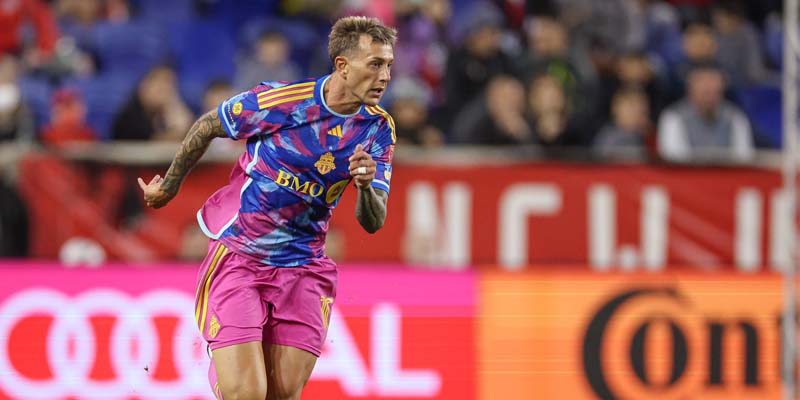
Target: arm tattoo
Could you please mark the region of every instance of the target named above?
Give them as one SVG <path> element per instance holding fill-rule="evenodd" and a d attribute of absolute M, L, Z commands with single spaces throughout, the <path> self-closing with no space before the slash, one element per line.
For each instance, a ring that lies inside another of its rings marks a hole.
<path fill-rule="evenodd" d="M 355 213 L 358 221 L 365 230 L 370 233 L 375 233 L 383 226 L 387 213 L 386 208 L 388 197 L 388 193 L 382 190 L 377 190 L 370 186 L 365 189 L 359 189 L 358 194 Z"/>
<path fill-rule="evenodd" d="M 212 110 L 199 118 L 189 130 L 171 164 L 161 185 L 162 190 L 175 195 L 186 176 L 206 151 L 213 138 L 226 136 L 217 112 Z"/>

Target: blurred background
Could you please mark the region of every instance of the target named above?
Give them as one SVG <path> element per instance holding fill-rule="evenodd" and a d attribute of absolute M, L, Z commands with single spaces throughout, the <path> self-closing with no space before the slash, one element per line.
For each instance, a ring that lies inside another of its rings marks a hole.
<path fill-rule="evenodd" d="M 358 14 L 378 17 L 399 31 L 390 87 L 381 104 L 395 118 L 398 141 L 387 224 L 376 236 L 364 233 L 354 219 L 355 195 L 346 191 L 329 231 L 326 253 L 340 264 L 340 284 L 327 344 L 303 399 L 787 399 L 794 398 L 794 311 L 796 212 L 794 139 L 784 142 L 785 120 L 795 134 L 796 89 L 795 63 L 785 63 L 784 31 L 797 32 L 796 23 L 786 27 L 782 0 L 0 0 L 0 399 L 210 399 L 205 349 L 192 317 L 196 270 L 207 250 L 207 240 L 196 224 L 196 212 L 208 196 L 223 185 L 244 144 L 217 139 L 168 208 L 146 210 L 135 178 L 163 174 L 192 121 L 227 98 L 266 80 L 288 81 L 330 73 L 326 36 L 337 17 Z"/>

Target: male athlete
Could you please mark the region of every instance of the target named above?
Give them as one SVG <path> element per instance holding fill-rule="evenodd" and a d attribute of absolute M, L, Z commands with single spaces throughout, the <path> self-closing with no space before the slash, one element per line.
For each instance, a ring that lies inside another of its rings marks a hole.
<path fill-rule="evenodd" d="M 217 110 L 205 114 L 191 127 L 164 178 L 156 176 L 147 184 L 139 177 L 146 205 L 157 209 L 167 204 L 177 193 L 184 178 L 216 137 L 247 140 L 246 150 L 232 170 L 229 184 L 212 195 L 198 213 L 198 223 L 210 240 L 208 254 L 199 271 L 195 314 L 199 327 L 213 354 L 209 377 L 216 396 L 221 399 L 299 399 L 324 344 L 332 304 L 336 296 L 337 267 L 324 253 L 324 243 L 330 217 L 344 189 L 353 181 L 358 191 L 355 215 L 362 227 L 372 234 L 382 227 L 385 217 L 395 140 L 394 121 L 378 104 L 389 83 L 396 31 L 383 25 L 379 20 L 365 17 L 345 17 L 336 22 L 329 36 L 329 54 L 335 70 L 327 76 L 290 83 L 265 82 L 220 104 Z"/>

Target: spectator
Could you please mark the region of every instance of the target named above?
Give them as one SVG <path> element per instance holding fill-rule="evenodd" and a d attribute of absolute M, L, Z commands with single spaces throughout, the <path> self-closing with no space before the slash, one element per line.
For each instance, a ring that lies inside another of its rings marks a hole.
<path fill-rule="evenodd" d="M 683 58 L 676 67 L 674 81 L 675 86 L 680 88 L 685 87 L 687 75 L 694 65 L 708 64 L 716 62 L 718 48 L 718 44 L 712 30 L 708 25 L 701 23 L 691 23 L 684 29 L 683 36 L 683 47 L 684 53 Z M 674 98 L 679 98 L 682 94 L 676 94 Z"/>
<path fill-rule="evenodd" d="M 113 123 L 112 138 L 116 140 L 169 140 L 178 141 L 182 139 L 192 121 L 192 115 L 188 108 L 178 94 L 175 72 L 169 65 L 159 65 L 152 69 L 140 82 L 137 89 L 126 105 L 117 115 Z"/>
<path fill-rule="evenodd" d="M 530 81 L 527 95 L 528 103 L 528 114 L 533 126 L 534 141 L 544 149 L 546 154 L 557 157 L 563 153 L 563 148 L 569 146 L 578 146 L 584 144 L 575 126 L 565 91 L 559 81 L 549 74 L 542 74 Z"/>
<path fill-rule="evenodd" d="M 633 87 L 618 90 L 613 97 L 611 109 L 612 113 L 612 121 L 604 126 L 596 136 L 593 147 L 594 152 L 606 157 L 623 156 L 636 156 L 641 157 L 644 153 L 645 139 L 651 127 L 649 116 L 649 107 L 647 95 L 640 89 Z"/>
<path fill-rule="evenodd" d="M 44 64 L 53 54 L 59 34 L 54 18 L 46 2 L 39 0 L 0 0 L 0 43 L 0 54 L 14 54 L 22 57 L 28 66 L 32 68 L 37 68 Z M 31 48 L 26 48 L 25 44 L 20 36 L 21 28 L 25 23 L 32 23 L 36 34 L 36 46 Z"/>
<path fill-rule="evenodd" d="M 390 112 L 395 122 L 397 140 L 399 144 L 407 144 L 420 145 L 426 147 L 438 147 L 443 144 L 444 138 L 441 132 L 428 122 L 428 108 L 432 101 L 430 92 L 425 84 L 408 77 L 401 77 L 393 80 L 390 92 Z"/>
<path fill-rule="evenodd" d="M 220 103 L 232 97 L 236 94 L 234 89 L 228 81 L 223 79 L 214 79 L 207 87 L 203 97 L 202 110 L 203 114 L 211 110 L 216 110 Z M 209 146 L 207 154 L 216 155 L 237 155 L 243 152 L 243 141 L 223 140 L 214 140 Z"/>
<path fill-rule="evenodd" d="M 533 133 L 530 125 L 525 116 L 525 88 L 517 79 L 507 75 L 501 75 L 493 78 L 488 84 L 484 95 L 475 100 L 464 108 L 455 119 L 452 136 L 455 142 L 482 145 L 505 145 L 533 143 Z"/>
<path fill-rule="evenodd" d="M 211 81 L 205 91 L 202 104 L 202 112 L 204 113 L 211 110 L 216 110 L 216 109 L 222 101 L 226 100 L 232 97 L 236 94 L 235 90 L 227 80 L 220 78 Z"/>
<path fill-rule="evenodd" d="M 253 47 L 252 53 L 240 61 L 237 67 L 235 87 L 241 91 L 248 90 L 265 80 L 290 82 L 300 78 L 300 68 L 289 59 L 290 45 L 286 38 L 282 33 L 274 31 L 267 31 L 260 35 Z"/>
<path fill-rule="evenodd" d="M 63 88 L 54 93 L 51 101 L 52 113 L 50 123 L 44 127 L 40 136 L 42 142 L 48 145 L 59 146 L 73 142 L 86 142 L 96 140 L 96 134 L 89 126 L 86 121 L 86 105 L 81 96 L 75 89 Z"/>
<path fill-rule="evenodd" d="M 494 8 L 483 3 L 478 3 L 465 19 L 465 32 L 463 45 L 451 52 L 448 58 L 444 80 L 446 108 L 445 112 L 451 117 L 460 112 L 463 106 L 478 98 L 493 77 L 511 72 L 511 59 L 501 50 L 500 43 L 502 31 L 502 15 Z"/>
<path fill-rule="evenodd" d="M 613 88 L 612 94 L 625 87 L 635 87 L 644 91 L 648 99 L 651 119 L 654 120 L 667 105 L 670 101 L 668 91 L 663 78 L 656 73 L 656 68 L 651 60 L 644 53 L 638 52 L 633 52 L 622 55 L 618 58 L 615 68 L 616 72 L 615 76 L 617 81 Z"/>
<path fill-rule="evenodd" d="M 741 3 L 730 0 L 726 2 L 715 3 L 712 9 L 713 24 L 717 37 L 717 41 L 719 46 L 717 58 L 721 67 L 729 81 L 729 85 L 735 88 L 760 83 L 767 79 L 767 74 L 761 48 L 759 35 L 752 24 L 747 21 L 744 16 L 745 11 Z"/>
<path fill-rule="evenodd" d="M 546 72 L 551 74 L 559 80 L 563 88 L 569 92 L 576 92 L 579 80 L 579 76 L 569 54 L 569 43 L 567 31 L 561 22 L 554 18 L 545 16 L 532 18 L 527 26 L 528 49 L 517 62 L 519 68 L 517 72 L 518 76 L 528 79 Z"/>
<path fill-rule="evenodd" d="M 13 140 L 30 143 L 33 139 L 34 124 L 32 115 L 24 102 L 21 94 L 21 90 L 17 82 L 17 74 L 18 62 L 12 55 L 0 55 L 0 142 L 4 142 Z"/>
<path fill-rule="evenodd" d="M 416 75 L 425 82 L 434 93 L 434 99 L 437 104 L 443 95 L 438 91 L 444 74 L 448 51 L 447 30 L 452 11 L 449 0 L 430 0 L 422 2 L 415 0 L 404 0 L 397 3 L 398 10 L 398 32 L 404 32 L 403 39 L 397 43 L 395 49 L 395 61 L 392 72 L 397 75 Z"/>
<path fill-rule="evenodd" d="M 689 72 L 687 83 L 687 97 L 668 108 L 661 116 L 658 126 L 658 150 L 661 157 L 667 160 L 677 162 L 703 160 L 729 160 L 742 162 L 751 160 L 754 154 L 754 147 L 749 124 L 746 117 L 738 107 L 724 99 L 723 95 L 725 86 L 723 75 L 717 67 L 712 65 L 700 65 Z"/>
<path fill-rule="evenodd" d="M 0 258 L 5 257 L 13 257 L 22 258 L 28 256 L 29 244 L 29 214 L 24 201 L 13 187 L 7 185 L 4 181 L 0 180 Z"/>

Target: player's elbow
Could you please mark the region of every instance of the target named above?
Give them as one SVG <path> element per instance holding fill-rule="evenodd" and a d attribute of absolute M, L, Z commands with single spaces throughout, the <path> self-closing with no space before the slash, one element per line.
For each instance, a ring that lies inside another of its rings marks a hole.
<path fill-rule="evenodd" d="M 384 220 L 374 220 L 376 221 L 364 222 L 361 223 L 362 227 L 366 232 L 370 234 L 374 234 L 382 228 L 384 224 Z"/>
<path fill-rule="evenodd" d="M 384 223 L 380 223 L 373 226 L 364 227 L 365 231 L 369 233 L 370 234 L 374 234 L 376 233 L 382 228 L 383 224 Z"/>

